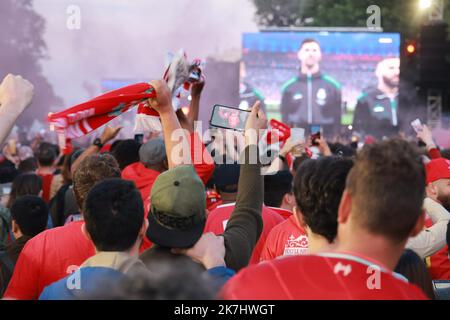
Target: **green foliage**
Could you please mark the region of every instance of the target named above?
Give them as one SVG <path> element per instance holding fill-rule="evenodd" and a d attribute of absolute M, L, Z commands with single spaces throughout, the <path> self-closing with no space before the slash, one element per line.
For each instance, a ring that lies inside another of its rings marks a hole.
<path fill-rule="evenodd" d="M 11 73 L 21 75 L 32 82 L 35 88 L 35 94 L 32 105 L 20 119 L 24 121 L 29 121 L 38 118 L 41 120 L 45 119 L 49 107 L 53 105 L 61 104 L 61 100 L 55 95 L 51 86 L 42 74 L 42 70 L 39 61 L 46 58 L 46 45 L 43 39 L 43 35 L 45 28 L 45 20 L 34 11 L 32 0 L 1 0 L 0 5 L 0 81 L 6 74 Z"/>
<path fill-rule="evenodd" d="M 253 0 L 257 10 L 256 14 L 258 25 L 268 27 L 313 26 L 324 27 L 366 27 L 366 22 L 369 16 L 367 13 L 367 8 L 372 5 L 378 5 L 381 9 L 381 20 L 382 28 L 387 32 L 400 32 L 406 37 L 416 37 L 419 31 L 421 22 L 426 18 L 425 13 L 421 12 L 418 7 L 418 0 L 338 0 Z M 446 21 L 450 23 L 450 0 L 444 0 L 446 9 Z"/>

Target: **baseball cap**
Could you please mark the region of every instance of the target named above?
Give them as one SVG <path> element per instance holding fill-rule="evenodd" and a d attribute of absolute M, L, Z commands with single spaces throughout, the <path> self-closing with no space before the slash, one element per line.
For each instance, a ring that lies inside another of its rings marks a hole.
<path fill-rule="evenodd" d="M 163 139 L 159 138 L 155 138 L 142 145 L 139 150 L 139 158 L 141 163 L 145 164 L 152 165 L 160 163 L 166 159 L 166 154 L 165 145 Z"/>
<path fill-rule="evenodd" d="M 435 159 L 429 162 L 426 166 L 427 184 L 443 179 L 450 179 L 450 160 L 449 160 L 442 158 L 438 158 L 440 159 Z"/>
<path fill-rule="evenodd" d="M 148 216 L 149 226 L 147 230 L 147 236 L 151 241 L 160 246 L 168 248 L 190 248 L 199 240 L 203 232 L 206 220 L 205 209 L 206 211 L 206 193 L 204 185 L 192 166 L 184 165 L 167 171 L 159 175 L 155 181 L 151 190 L 151 208 Z"/>

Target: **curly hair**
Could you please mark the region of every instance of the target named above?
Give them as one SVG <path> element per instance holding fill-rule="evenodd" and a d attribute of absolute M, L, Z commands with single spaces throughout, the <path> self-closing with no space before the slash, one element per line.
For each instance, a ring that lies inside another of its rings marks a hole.
<path fill-rule="evenodd" d="M 307 160 L 299 167 L 294 182 L 294 193 L 297 205 L 303 215 L 305 222 L 309 227 L 311 231 L 324 237 L 332 244 L 337 234 L 337 215 L 340 202 L 345 186 L 347 176 L 353 165 L 353 161 L 349 159 L 344 159 L 340 157 L 325 157 L 318 160 Z"/>
<path fill-rule="evenodd" d="M 109 154 L 96 154 L 88 157 L 81 162 L 74 175 L 73 180 L 73 188 L 76 200 L 79 208 L 83 208 L 84 202 L 90 189 L 99 181 L 109 178 L 120 178 L 121 172 L 118 164 L 115 158 Z"/>

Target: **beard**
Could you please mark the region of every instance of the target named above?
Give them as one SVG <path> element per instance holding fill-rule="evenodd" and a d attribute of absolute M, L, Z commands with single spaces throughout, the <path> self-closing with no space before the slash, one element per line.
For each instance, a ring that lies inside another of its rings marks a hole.
<path fill-rule="evenodd" d="M 446 210 L 450 212 L 450 195 L 439 195 L 438 194 L 437 199 L 440 203 Z"/>
<path fill-rule="evenodd" d="M 399 87 L 399 79 L 395 79 L 395 81 L 393 78 L 383 77 L 383 80 L 385 84 L 391 88 L 395 88 Z"/>

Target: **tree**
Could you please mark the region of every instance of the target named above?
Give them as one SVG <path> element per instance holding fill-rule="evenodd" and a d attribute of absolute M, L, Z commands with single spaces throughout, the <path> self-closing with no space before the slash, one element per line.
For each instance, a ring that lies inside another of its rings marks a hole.
<path fill-rule="evenodd" d="M 2 79 L 7 73 L 19 74 L 31 81 L 35 87 L 35 94 L 32 104 L 24 114 L 20 117 L 20 123 L 29 123 L 34 119 L 44 120 L 49 109 L 52 105 L 62 104 L 61 98 L 56 97 L 52 87 L 42 73 L 40 61 L 47 58 L 46 49 L 46 45 L 43 39 L 43 34 L 45 27 L 45 20 L 34 11 L 32 0 L 1 0 L 0 5 L 0 76 Z"/>
<path fill-rule="evenodd" d="M 369 6 L 374 5 L 378 5 L 381 10 L 381 18 L 382 28 L 387 32 L 400 32 L 405 37 L 416 37 L 420 28 L 424 13 L 418 9 L 418 1 L 404 0 L 330 0 L 253 0 L 257 10 L 256 14 L 257 18 L 257 22 L 260 26 L 271 27 L 307 26 L 330 27 L 367 27 L 366 22 L 369 16 L 366 11 Z M 450 23 L 450 1 L 444 0 L 446 11 L 446 21 Z"/>

